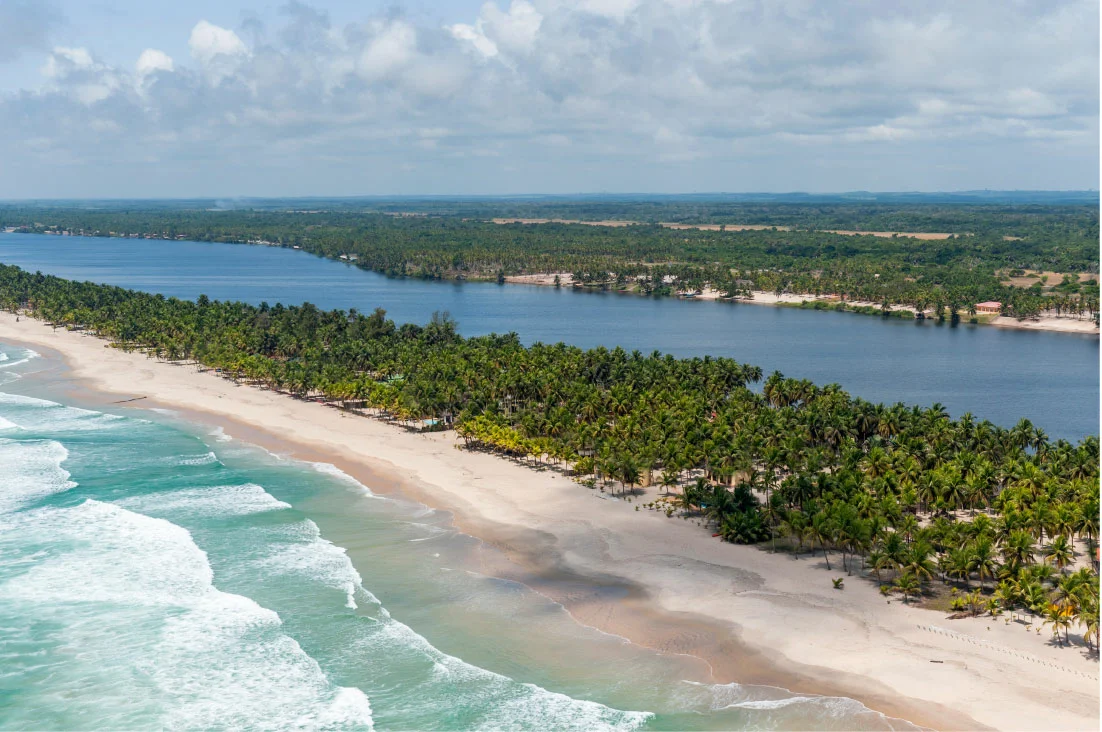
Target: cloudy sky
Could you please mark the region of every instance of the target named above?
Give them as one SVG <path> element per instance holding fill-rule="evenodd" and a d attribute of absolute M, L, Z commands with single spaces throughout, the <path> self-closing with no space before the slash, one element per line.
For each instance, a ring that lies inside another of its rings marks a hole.
<path fill-rule="evenodd" d="M 0 198 L 628 192 L 1067 189 L 1099 187 L 1099 5 L 1097 0 L 928 0 L 924 2 L 785 0 L 530 0 L 376 2 L 372 0 L 51 0 L 0 0 Z"/>

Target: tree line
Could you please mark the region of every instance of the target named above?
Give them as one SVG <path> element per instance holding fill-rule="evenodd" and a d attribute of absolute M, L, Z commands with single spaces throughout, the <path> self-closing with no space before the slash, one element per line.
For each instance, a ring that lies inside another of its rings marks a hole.
<path fill-rule="evenodd" d="M 821 555 L 829 568 L 874 572 L 887 592 L 899 592 L 906 601 L 929 592 L 938 579 L 963 591 L 953 602 L 963 612 L 1020 613 L 1049 624 L 1065 643 L 1080 626 L 1089 645 L 1098 644 L 1098 582 L 1095 558 L 1099 527 L 1099 440 L 1093 435 L 1076 444 L 1052 439 L 1025 419 L 1009 429 L 966 415 L 953 420 L 942 407 L 871 404 L 832 385 L 822 386 L 723 358 L 686 358 L 602 348 L 584 350 L 562 344 L 523 346 L 514 334 L 463 338 L 445 313 L 422 325 L 392 323 L 383 312 L 323 311 L 312 305 L 291 306 L 198 300 L 194 302 L 49 276 L 0 265 L 0 307 L 62 326 L 84 328 L 122 348 L 161 358 L 194 362 L 256 385 L 433 428 L 452 426 L 467 449 L 491 451 L 518 461 L 563 470 L 593 488 L 620 490 L 631 500 L 642 486 L 660 486 L 665 495 L 636 507 L 694 517 L 728 540 Z"/>
<path fill-rule="evenodd" d="M 752 221 L 784 221 L 786 226 L 906 227 L 910 231 L 937 224 L 955 236 L 944 240 L 839 235 L 810 229 L 733 231 L 673 230 L 653 223 L 619 228 L 569 224 L 500 224 L 454 215 L 399 215 L 359 209 L 215 211 L 177 208 L 89 209 L 0 206 L 0 225 L 35 232 L 67 231 L 95 236 L 127 236 L 263 244 L 300 249 L 394 277 L 437 279 L 502 279 L 513 274 L 572 273 L 578 285 L 625 289 L 658 296 L 693 291 L 709 286 L 735 298 L 752 291 L 837 296 L 842 300 L 875 302 L 887 309 L 897 305 L 974 316 L 974 304 L 992 300 L 1002 302 L 1004 314 L 1029 318 L 1053 307 L 1049 293 L 1004 285 L 1000 272 L 1021 270 L 1098 273 L 1098 210 L 1083 206 L 890 207 L 852 204 L 845 206 L 758 204 L 734 209 Z M 1093 317 L 1098 311 L 1098 286 L 1093 282 L 1062 294 L 1067 303 L 1060 312 Z M 684 204 L 666 213 L 701 222 L 726 217 L 710 210 L 685 209 Z M 509 210 L 507 204 L 479 204 L 479 211 L 491 213 Z M 592 205 L 586 210 L 616 213 Z M 418 208 L 416 202 L 390 204 Z"/>

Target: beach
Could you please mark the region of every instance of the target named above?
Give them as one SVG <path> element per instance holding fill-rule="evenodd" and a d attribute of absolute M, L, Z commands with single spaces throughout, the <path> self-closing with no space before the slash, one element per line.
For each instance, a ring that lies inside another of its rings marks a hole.
<path fill-rule="evenodd" d="M 979 323 L 1002 328 L 1080 334 L 1099 334 L 1099 329 L 1092 319 L 1067 316 L 1058 316 L 1050 311 L 1035 318 L 1023 319 L 999 315 L 994 316 L 984 315 L 979 317 Z M 751 298 L 728 299 L 718 290 L 709 287 L 694 295 L 693 299 L 776 306 L 798 306 L 804 303 L 822 302 L 828 304 L 839 303 L 837 298 L 809 294 L 754 291 Z M 573 287 L 573 277 L 569 272 L 506 276 L 505 281 L 511 284 L 569 287 Z M 876 302 L 851 300 L 845 304 L 855 307 L 865 307 L 880 308 L 881 304 Z M 905 311 L 914 313 L 915 309 L 906 305 L 891 305 L 891 311 Z M 961 314 L 963 323 L 970 317 L 966 312 Z M 559 280 L 556 286 L 556 276 Z"/>
<path fill-rule="evenodd" d="M 0 340 L 22 344 L 64 359 L 61 375 L 76 392 L 99 391 L 139 409 L 158 405 L 225 429 L 228 434 L 313 460 L 329 462 L 374 487 L 383 486 L 452 513 L 457 527 L 501 550 L 506 562 L 488 555 L 486 572 L 524 582 L 562 602 L 578 621 L 662 651 L 697 656 L 710 667 L 714 680 L 778 685 L 797 692 L 849 696 L 880 712 L 937 729 L 1085 729 L 1098 727 L 1098 665 L 1079 649 L 1058 648 L 1023 625 L 989 617 L 949 621 L 941 613 L 909 607 L 882 597 L 874 585 L 853 577 L 840 592 L 829 580 L 844 573 L 820 568 L 822 556 L 796 559 L 757 548 L 725 544 L 692 521 L 635 508 L 657 491 L 632 504 L 589 490 L 550 470 L 541 472 L 488 454 L 457 450 L 454 433 L 415 434 L 377 420 L 356 417 L 327 406 L 237 384 L 212 374 L 105 347 L 103 340 L 0 313 Z M 584 592 L 585 582 L 624 587 L 622 595 Z"/>

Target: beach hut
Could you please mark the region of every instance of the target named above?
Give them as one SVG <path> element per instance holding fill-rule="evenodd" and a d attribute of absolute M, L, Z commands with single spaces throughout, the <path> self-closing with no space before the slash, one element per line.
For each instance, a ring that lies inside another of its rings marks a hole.
<path fill-rule="evenodd" d="M 975 306 L 976 312 L 982 314 L 993 314 L 997 315 L 1001 313 L 1001 303 L 996 301 L 986 301 L 988 302 L 977 303 Z"/>

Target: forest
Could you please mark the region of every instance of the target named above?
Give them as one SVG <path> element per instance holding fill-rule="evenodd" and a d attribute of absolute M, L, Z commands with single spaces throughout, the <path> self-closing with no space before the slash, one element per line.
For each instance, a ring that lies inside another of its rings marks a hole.
<path fill-rule="evenodd" d="M 753 291 L 800 294 L 874 303 L 887 315 L 895 305 L 940 318 L 976 317 L 975 303 L 1000 301 L 1003 314 L 1026 319 L 1049 310 L 1095 318 L 1098 311 L 1098 281 L 1079 282 L 1078 273 L 1098 273 L 1098 210 L 1096 205 L 836 202 L 808 203 L 745 201 L 598 201 L 563 202 L 471 201 L 391 201 L 355 206 L 347 202 L 299 202 L 292 208 L 209 209 L 115 204 L 98 208 L 0 205 L 0 227 L 29 232 L 141 237 L 156 240 L 187 239 L 297 248 L 391 276 L 436 279 L 497 279 L 526 274 L 569 274 L 574 286 L 626 290 L 656 296 L 695 292 L 708 286 L 731 298 L 747 297 Z M 631 218 L 637 225 L 616 227 L 563 223 L 493 223 L 492 218 L 519 214 L 534 216 L 577 216 L 580 221 Z M 1007 282 L 1009 272 L 1044 271 L 1068 274 L 1062 282 L 1023 288 Z M 941 232 L 953 235 L 945 239 L 843 235 L 823 230 L 832 228 L 867 231 Z M 753 230 L 672 229 L 659 223 L 759 225 L 784 228 Z"/>
<path fill-rule="evenodd" d="M 1093 435 L 1076 444 L 1052 439 L 1025 419 L 1009 429 L 966 415 L 953 420 L 940 405 L 873 404 L 851 396 L 836 385 L 816 385 L 720 357 L 678 359 L 670 355 L 540 344 L 524 347 L 514 334 L 464 338 L 446 313 L 423 325 L 390 322 L 385 312 L 323 311 L 314 306 L 182 300 L 90 283 L 80 283 L 0 265 L 0 309 L 106 338 L 115 347 L 216 370 L 228 379 L 423 429 L 453 429 L 464 449 L 488 451 L 539 469 L 571 474 L 581 490 L 615 491 L 641 509 L 700 523 L 726 540 L 801 555 L 820 553 L 840 589 L 847 575 L 867 576 L 907 602 L 949 598 L 950 609 L 961 614 L 1021 614 L 1050 628 L 1056 642 L 1068 643 L 1075 628 L 1092 648 L 1099 646 L 1097 548 L 1099 525 L 1099 440 Z"/>

